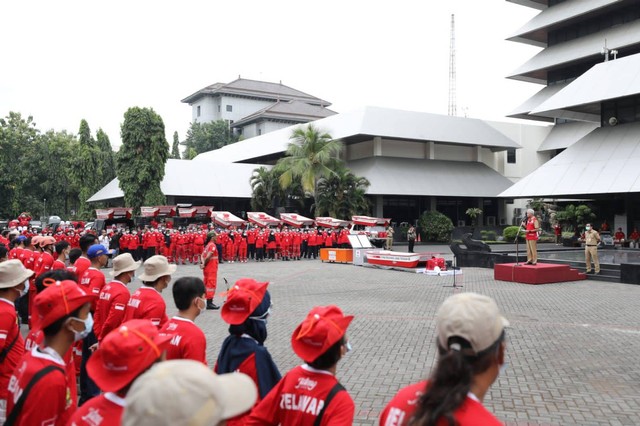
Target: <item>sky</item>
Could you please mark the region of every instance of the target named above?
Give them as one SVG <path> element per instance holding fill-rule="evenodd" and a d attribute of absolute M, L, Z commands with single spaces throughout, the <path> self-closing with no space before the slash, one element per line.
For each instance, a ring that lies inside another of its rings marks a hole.
<path fill-rule="evenodd" d="M 38 129 L 77 132 L 81 119 L 86 119 L 94 135 L 100 127 L 108 134 L 115 150 L 120 146 L 120 127 L 126 109 L 135 106 L 153 108 L 163 119 L 169 144 L 175 130 L 183 141 L 191 119 L 191 107 L 180 100 L 208 85 L 243 78 L 279 82 L 332 103 L 331 109 L 343 113 L 366 105 L 425 112 L 447 114 L 448 108 L 450 16 L 455 13 L 457 92 L 457 115 L 499 121 L 512 121 L 504 116 L 540 89 L 540 85 L 509 80 L 504 77 L 537 53 L 539 48 L 504 40 L 539 12 L 501 0 L 341 0 L 306 1 L 294 0 L 209 0 L 63 1 L 38 0 L 4 2 L 0 36 L 3 60 L 0 69 L 0 117 L 6 117 L 11 110 L 33 118 Z"/>

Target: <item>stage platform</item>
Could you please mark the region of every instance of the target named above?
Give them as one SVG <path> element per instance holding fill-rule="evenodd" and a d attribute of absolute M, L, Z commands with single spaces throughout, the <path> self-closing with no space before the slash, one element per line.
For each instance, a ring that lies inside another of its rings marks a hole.
<path fill-rule="evenodd" d="M 535 265 L 528 265 L 523 262 L 519 264 L 512 263 L 498 264 L 494 265 L 494 279 L 497 280 L 522 283 L 535 285 L 542 284 L 577 281 L 586 279 L 586 275 L 573 268 L 569 265 L 563 264 L 538 263 Z"/>

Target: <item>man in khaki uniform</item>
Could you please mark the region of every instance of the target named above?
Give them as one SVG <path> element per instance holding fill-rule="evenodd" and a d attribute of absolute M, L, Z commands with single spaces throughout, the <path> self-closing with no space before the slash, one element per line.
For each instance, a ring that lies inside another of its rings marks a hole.
<path fill-rule="evenodd" d="M 393 242 L 394 230 L 393 228 L 390 224 L 387 228 L 386 232 L 386 236 L 385 249 L 388 250 L 392 250 Z"/>
<path fill-rule="evenodd" d="M 586 273 L 589 274 L 591 273 L 591 262 L 592 258 L 596 275 L 600 274 L 600 268 L 597 247 L 601 240 L 599 233 L 592 228 L 591 224 L 587 224 L 585 228 L 584 239 L 585 243 Z"/>

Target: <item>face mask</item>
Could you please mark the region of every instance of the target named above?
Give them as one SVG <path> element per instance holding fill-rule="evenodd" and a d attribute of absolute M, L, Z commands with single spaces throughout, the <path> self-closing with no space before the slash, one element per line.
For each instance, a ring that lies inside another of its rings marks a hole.
<path fill-rule="evenodd" d="M 506 362 L 502 364 L 499 369 L 499 375 L 503 375 L 505 372 L 508 366 L 508 363 Z"/>
<path fill-rule="evenodd" d="M 591 228 L 587 226 L 585 229 L 587 230 L 585 231 L 589 231 Z"/>
<path fill-rule="evenodd" d="M 346 352 L 347 353 L 351 352 L 352 350 L 352 346 L 350 342 L 346 342 L 344 346 L 345 346 Z"/>
<path fill-rule="evenodd" d="M 271 314 L 271 307 L 269 307 L 269 309 L 265 313 L 260 316 L 256 317 L 249 317 L 250 319 L 263 322 L 265 323 L 265 326 L 268 322 L 268 318 Z"/>
<path fill-rule="evenodd" d="M 207 304 L 206 299 L 202 298 L 199 298 L 197 299 L 203 302 L 203 307 L 199 307 L 198 305 L 198 309 L 200 310 L 200 313 L 204 312 L 206 309 Z"/>
<path fill-rule="evenodd" d="M 22 297 L 24 296 L 28 293 L 29 287 L 30 285 L 29 280 L 27 280 L 24 282 L 25 286 L 22 290 L 19 290 L 15 288 L 14 289 L 20 293 L 20 296 L 18 297 Z"/>
<path fill-rule="evenodd" d="M 90 312 L 85 320 L 75 317 L 70 317 L 73 319 L 82 322 L 85 326 L 84 330 L 78 332 L 74 330 L 74 341 L 76 342 L 81 340 L 87 337 L 92 330 L 93 326 L 93 318 Z"/>

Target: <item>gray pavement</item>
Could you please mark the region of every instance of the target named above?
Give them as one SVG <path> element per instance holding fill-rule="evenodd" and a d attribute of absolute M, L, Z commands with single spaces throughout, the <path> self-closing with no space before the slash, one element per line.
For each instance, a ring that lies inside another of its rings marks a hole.
<path fill-rule="evenodd" d="M 220 264 L 218 290 L 224 290 L 223 276 L 232 282 L 244 276 L 269 281 L 274 305 L 266 344 L 283 374 L 301 362 L 290 348 L 290 334 L 312 306 L 336 304 L 355 318 L 348 332 L 353 349 L 338 366 L 338 376 L 356 402 L 356 425 L 377 425 L 378 415 L 388 400 L 403 386 L 420 380 L 429 374 L 436 358 L 434 324 L 435 313 L 441 302 L 455 291 L 474 291 L 494 297 L 511 324 L 508 334 L 508 368 L 490 390 L 484 404 L 508 425 L 638 425 L 640 421 L 640 286 L 588 281 L 535 286 L 493 281 L 493 270 L 467 267 L 457 281 L 465 286 L 458 290 L 442 286 L 452 284 L 452 277 L 425 276 L 421 274 L 304 260 L 294 262 L 246 263 Z M 196 321 L 208 337 L 208 361 L 212 366 L 228 329 L 217 311 L 206 311 Z M 201 274 L 197 266 L 179 266 L 174 278 Z M 170 315 L 176 313 L 169 288 L 163 292 Z M 449 253 L 447 246 L 441 246 L 442 253 Z M 223 298 L 216 296 L 216 303 L 221 303 Z M 428 246 L 432 252 L 439 246 Z"/>

